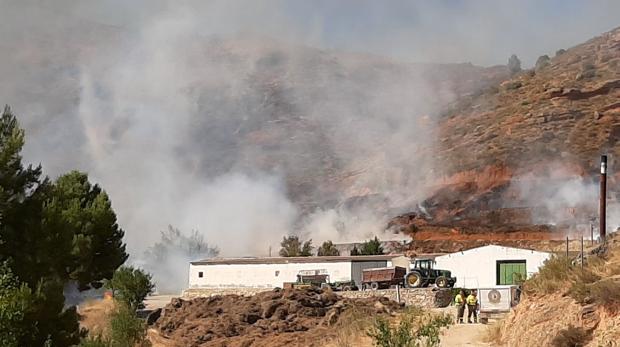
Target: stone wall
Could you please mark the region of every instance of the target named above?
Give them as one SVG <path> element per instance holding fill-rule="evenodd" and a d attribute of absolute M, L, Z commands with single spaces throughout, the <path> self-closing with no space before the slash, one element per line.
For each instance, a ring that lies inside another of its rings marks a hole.
<path fill-rule="evenodd" d="M 408 306 L 413 305 L 425 308 L 444 307 L 448 306 L 452 301 L 451 289 L 425 288 L 415 288 L 408 289 L 402 288 L 400 291 L 400 300 Z M 339 295 L 350 298 L 364 298 L 376 296 L 384 296 L 395 301 L 397 296 L 396 289 L 387 289 L 383 290 L 350 291 L 346 292 L 338 292 Z"/>
<path fill-rule="evenodd" d="M 400 290 L 400 300 L 407 305 L 413 305 L 426 308 L 441 307 L 447 307 L 452 301 L 451 289 L 426 288 L 406 289 L 404 288 Z M 217 295 L 222 295 L 233 294 L 237 295 L 250 296 L 260 292 L 273 290 L 273 288 L 229 287 L 231 288 L 192 288 L 183 292 L 183 298 L 188 299 L 199 297 L 207 297 Z M 345 292 L 335 292 L 339 295 L 349 298 L 364 298 L 376 296 L 385 296 L 392 300 L 396 301 L 396 289 L 386 289 L 384 290 L 349 291 Z"/>
<path fill-rule="evenodd" d="M 197 297 L 207 297 L 219 295 L 227 295 L 232 294 L 246 296 L 251 296 L 258 293 L 266 291 L 270 291 L 275 288 L 264 287 L 266 288 L 244 287 L 204 287 L 200 288 L 191 288 L 184 291 L 181 298 L 187 299 L 191 299 Z"/>

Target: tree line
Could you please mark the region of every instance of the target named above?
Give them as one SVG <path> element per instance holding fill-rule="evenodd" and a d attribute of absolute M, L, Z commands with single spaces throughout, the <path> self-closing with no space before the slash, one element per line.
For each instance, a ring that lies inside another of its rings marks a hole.
<path fill-rule="evenodd" d="M 281 248 L 278 254 L 283 257 L 297 257 L 312 256 L 314 253 L 314 248 L 312 245 L 312 239 L 302 242 L 297 235 L 293 235 L 289 236 L 284 236 L 280 244 Z M 375 237 L 362 243 L 359 248 L 355 244 L 350 253 L 351 256 L 366 255 L 381 255 L 385 253 L 380 240 L 375 235 Z M 317 249 L 316 256 L 339 256 L 340 252 L 330 239 L 322 243 L 322 245 Z"/>

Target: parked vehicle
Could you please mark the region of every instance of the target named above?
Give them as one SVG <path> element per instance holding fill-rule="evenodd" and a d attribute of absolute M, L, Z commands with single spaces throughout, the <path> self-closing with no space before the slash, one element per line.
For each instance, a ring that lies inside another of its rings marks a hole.
<path fill-rule="evenodd" d="M 426 287 L 433 284 L 441 288 L 453 287 L 456 282 L 456 278 L 451 276 L 451 272 L 447 270 L 434 269 L 434 265 L 435 261 L 431 259 L 416 259 L 412 269 L 405 275 L 404 280 L 405 287 L 413 288 Z"/>
<path fill-rule="evenodd" d="M 402 285 L 404 277 L 407 271 L 408 270 L 402 267 L 394 266 L 396 267 L 371 268 L 362 270 L 362 290 L 372 289 L 374 290 L 382 288 L 388 288 L 392 285 Z"/>
<path fill-rule="evenodd" d="M 354 281 L 350 280 L 352 281 L 340 281 L 323 284 L 323 287 L 328 287 L 335 291 L 348 291 L 357 290 L 359 289 Z"/>

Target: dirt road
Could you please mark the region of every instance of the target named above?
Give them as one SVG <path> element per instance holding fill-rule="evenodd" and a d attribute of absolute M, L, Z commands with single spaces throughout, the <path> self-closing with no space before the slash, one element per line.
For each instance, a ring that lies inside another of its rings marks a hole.
<path fill-rule="evenodd" d="M 445 330 L 441 339 L 441 346 L 446 347 L 450 347 L 473 346 L 477 347 L 488 346 L 492 346 L 488 343 L 483 342 L 487 327 L 487 325 L 481 324 L 458 324 L 451 326 Z"/>

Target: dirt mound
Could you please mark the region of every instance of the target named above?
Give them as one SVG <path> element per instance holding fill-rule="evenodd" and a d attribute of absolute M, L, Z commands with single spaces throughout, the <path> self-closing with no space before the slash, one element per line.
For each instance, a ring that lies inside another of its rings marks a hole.
<path fill-rule="evenodd" d="M 322 345 L 335 334 L 333 326 L 337 323 L 340 315 L 351 309 L 366 311 L 370 314 L 391 314 L 399 309 L 400 305 L 385 298 L 349 299 L 337 296 L 331 290 L 309 289 L 275 290 L 248 297 L 235 295 L 217 296 L 206 298 L 198 298 L 188 301 L 176 299 L 164 308 L 160 317 L 155 324 L 161 335 L 179 345 L 186 346 L 285 346 L 289 345 L 317 346 Z"/>

